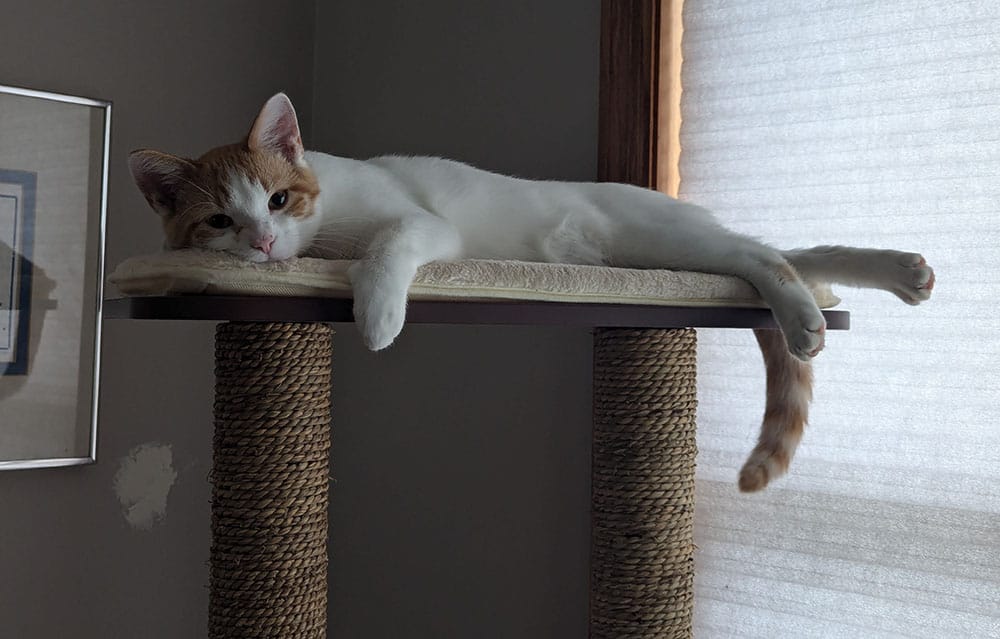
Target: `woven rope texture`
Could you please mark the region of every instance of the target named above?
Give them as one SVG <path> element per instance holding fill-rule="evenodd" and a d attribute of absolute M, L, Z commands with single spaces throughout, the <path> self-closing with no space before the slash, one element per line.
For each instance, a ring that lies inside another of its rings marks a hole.
<path fill-rule="evenodd" d="M 323 324 L 261 323 L 224 323 L 216 332 L 216 383 L 210 575 L 209 638 L 241 638 L 321 639 L 326 637 L 327 586 L 327 523 L 330 428 L 331 327 Z"/>
<path fill-rule="evenodd" d="M 594 339 L 594 428 L 592 485 L 591 609 L 590 636 L 594 639 L 655 638 L 690 638 L 693 600 L 693 541 L 696 387 L 696 336 L 694 330 L 598 329 Z"/>

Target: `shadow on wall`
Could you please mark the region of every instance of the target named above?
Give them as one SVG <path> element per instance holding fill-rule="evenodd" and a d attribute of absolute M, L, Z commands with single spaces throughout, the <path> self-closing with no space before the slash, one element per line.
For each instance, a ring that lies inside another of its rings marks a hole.
<path fill-rule="evenodd" d="M 24 387 L 31 371 L 31 365 L 38 351 L 46 311 L 56 309 L 57 303 L 51 296 L 57 285 L 44 270 L 25 256 L 17 252 L 7 243 L 0 241 L 0 400 L 12 397 Z"/>

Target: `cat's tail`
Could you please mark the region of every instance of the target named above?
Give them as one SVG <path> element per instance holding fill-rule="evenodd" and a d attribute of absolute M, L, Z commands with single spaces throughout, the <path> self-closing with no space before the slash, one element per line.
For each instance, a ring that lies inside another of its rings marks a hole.
<path fill-rule="evenodd" d="M 757 329 L 754 333 L 760 347 L 766 368 L 766 406 L 758 442 L 740 472 L 738 484 L 741 491 L 752 492 L 762 490 L 772 480 L 785 473 L 798 445 L 808 418 L 808 410 L 812 395 L 812 369 L 810 363 L 801 361 L 790 354 L 781 331 Z"/>

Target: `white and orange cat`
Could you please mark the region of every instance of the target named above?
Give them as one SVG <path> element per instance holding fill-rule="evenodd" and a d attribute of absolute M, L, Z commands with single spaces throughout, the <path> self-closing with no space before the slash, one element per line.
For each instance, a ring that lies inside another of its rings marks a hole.
<path fill-rule="evenodd" d="M 804 281 L 820 281 L 887 290 L 911 305 L 929 299 L 935 274 L 919 254 L 832 246 L 782 252 L 720 226 L 707 210 L 651 190 L 621 184 L 547 182 L 516 179 L 439 158 L 389 156 L 360 161 L 304 150 L 293 106 L 283 93 L 265 103 L 244 142 L 213 149 L 194 161 L 151 150 L 135 150 L 128 159 L 133 177 L 150 205 L 162 218 L 167 248 L 193 247 L 225 251 L 254 262 L 309 256 L 357 260 L 349 271 L 354 291 L 354 315 L 366 345 L 375 351 L 389 346 L 404 326 L 407 290 L 418 267 L 434 260 L 482 258 L 687 270 L 734 275 L 750 281 L 770 307 L 781 331 L 756 331 L 767 369 L 767 403 L 759 441 L 740 473 L 739 486 L 744 491 L 758 490 L 785 471 L 800 439 L 812 393 L 809 360 L 823 348 L 825 321 Z"/>

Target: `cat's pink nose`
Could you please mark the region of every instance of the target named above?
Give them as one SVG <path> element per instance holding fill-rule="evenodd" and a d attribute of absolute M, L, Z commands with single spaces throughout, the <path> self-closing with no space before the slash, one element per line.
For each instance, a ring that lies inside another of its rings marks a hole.
<path fill-rule="evenodd" d="M 266 234 L 251 245 L 264 253 L 269 255 L 275 238 L 272 234 Z"/>

